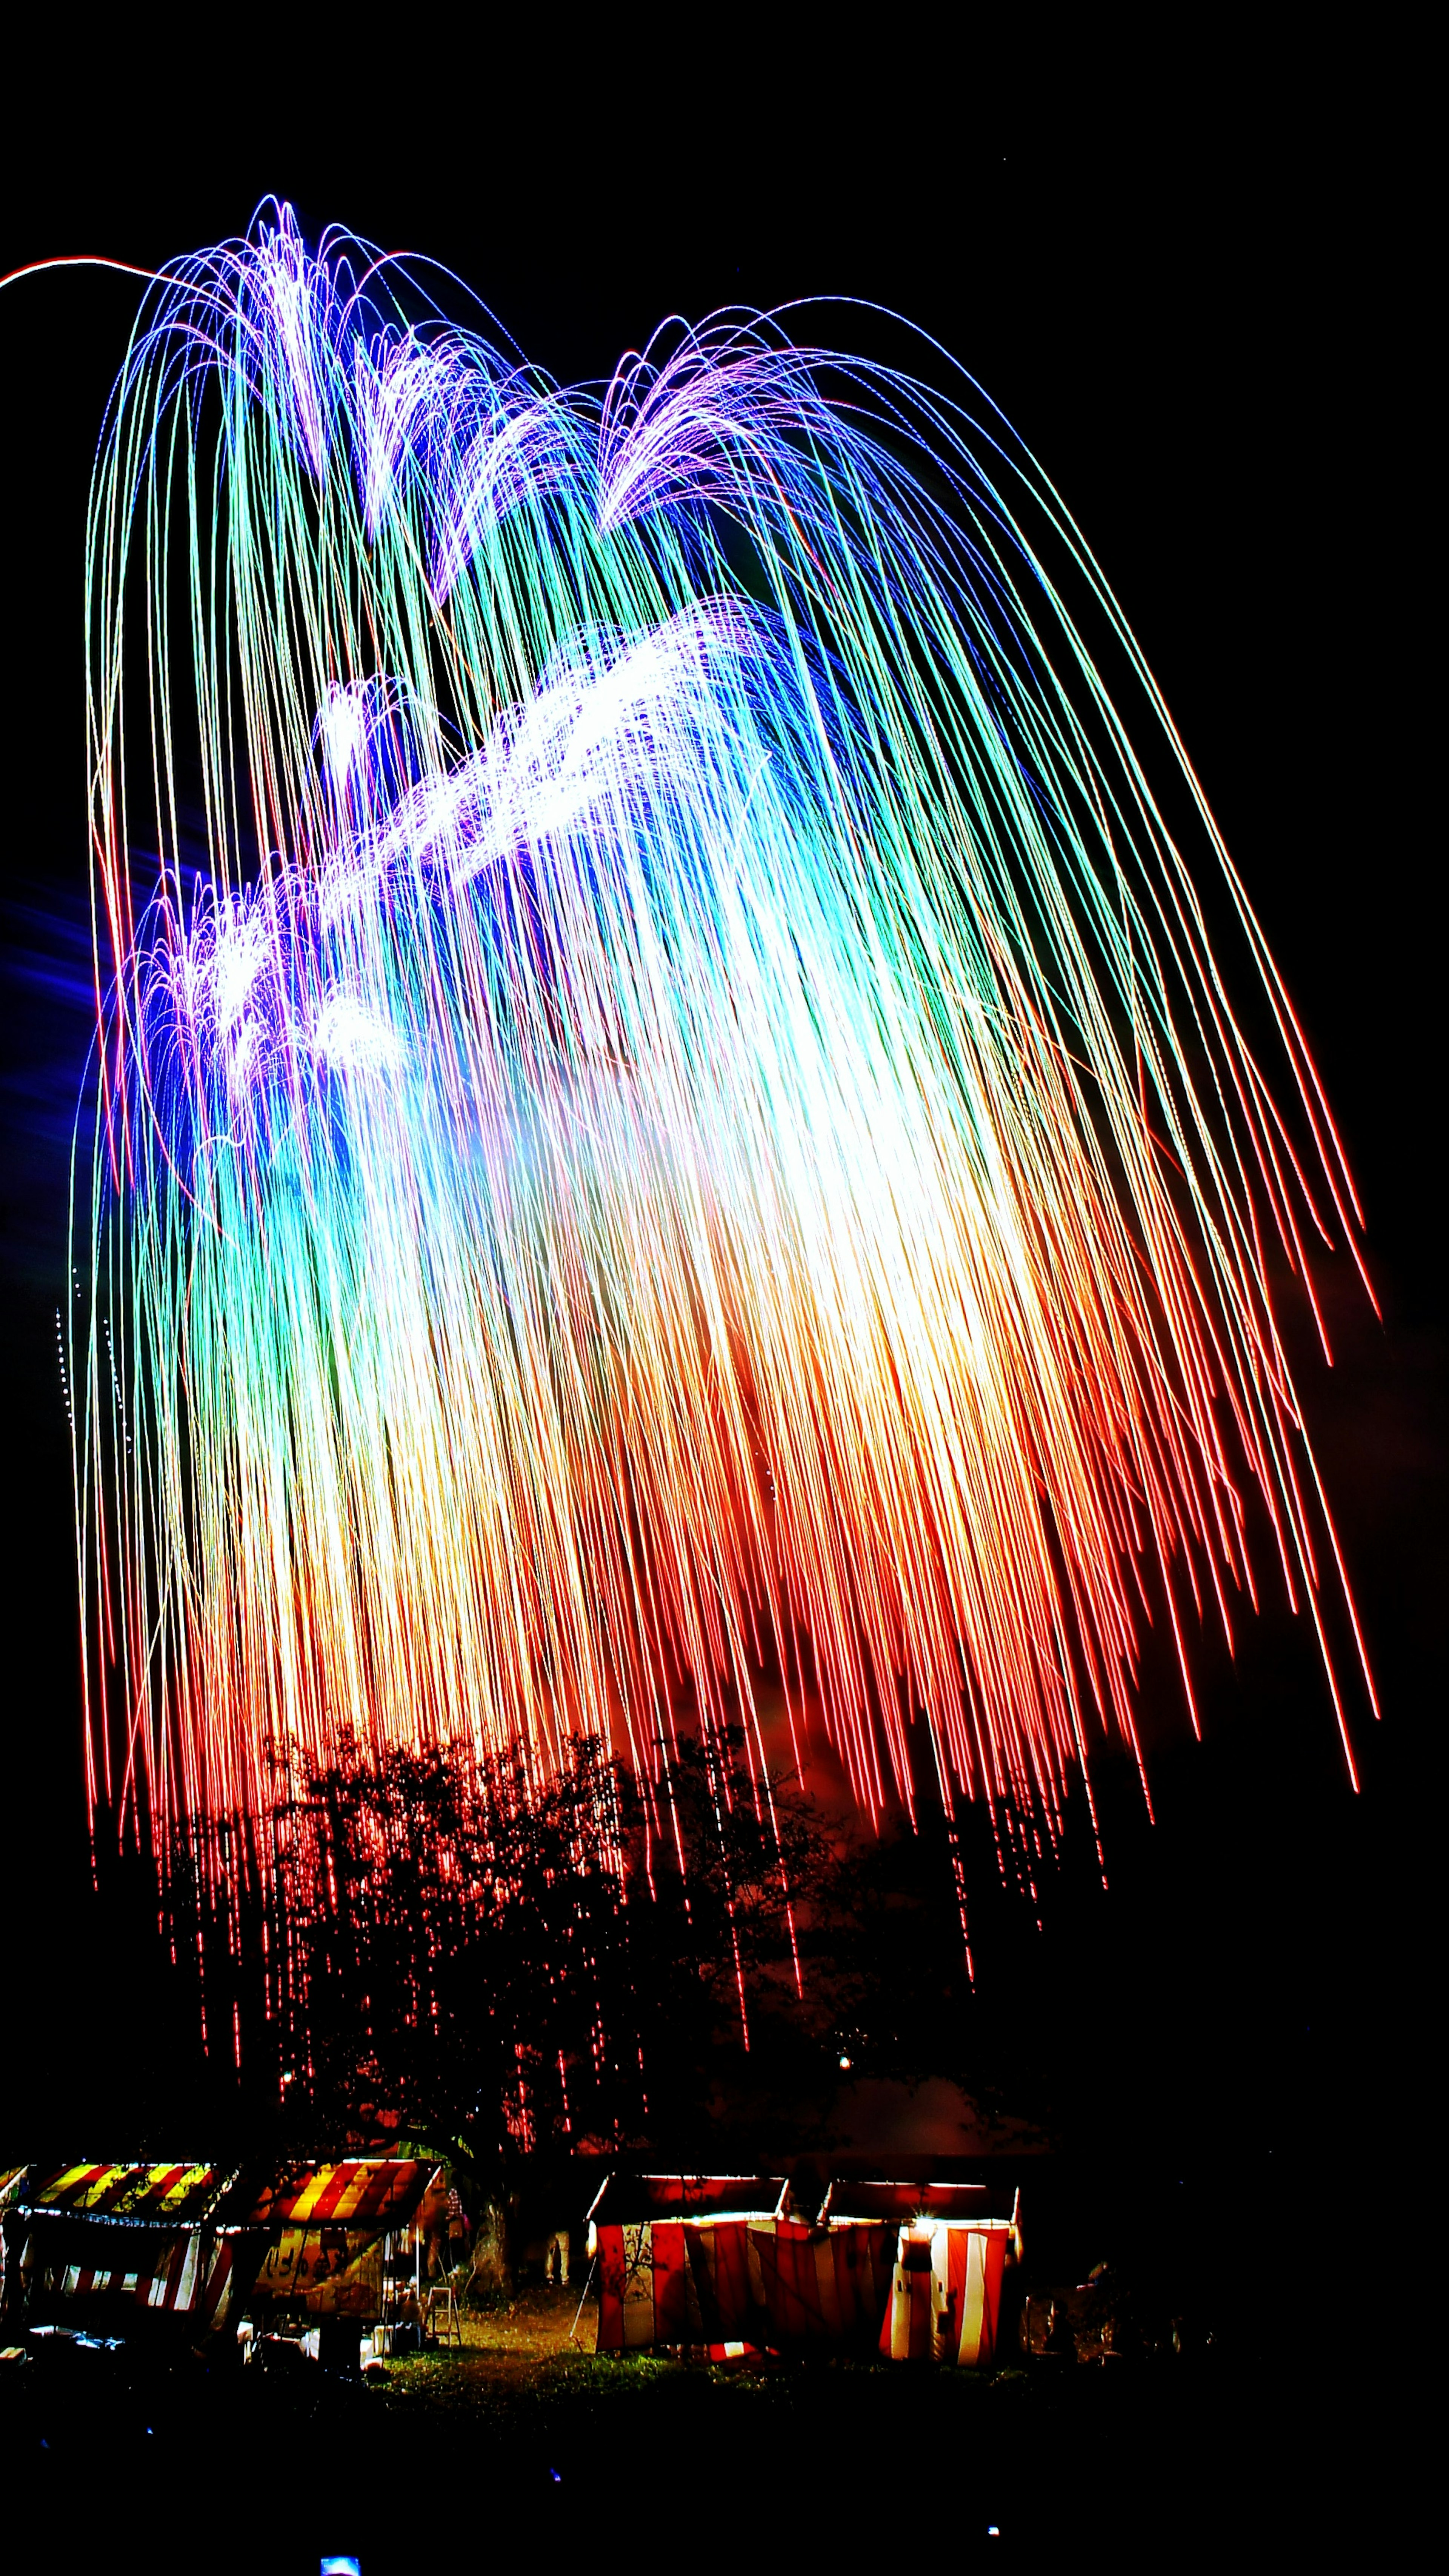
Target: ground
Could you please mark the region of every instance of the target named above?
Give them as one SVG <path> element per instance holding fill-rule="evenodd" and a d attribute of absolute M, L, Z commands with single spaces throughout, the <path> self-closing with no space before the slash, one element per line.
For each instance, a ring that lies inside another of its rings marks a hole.
<path fill-rule="evenodd" d="M 853 2567 L 885 2550 L 937 2565 L 1209 2565 L 1229 2550 L 1255 2564 L 1348 2546 L 1359 2521 L 1368 2563 L 1392 2564 L 1393 2453 L 1368 2435 L 1367 2397 L 1376 2375 L 1313 2376 L 1311 2356 L 1056 2366 L 1039 2360 L 995 2373 L 956 2373 L 827 2358 L 748 2369 L 594 2355 L 592 2302 L 571 2339 L 579 2293 L 534 2288 L 505 2311 L 466 2318 L 464 2349 L 397 2360 L 357 2382 L 300 2361 L 285 2371 L 214 2368 L 140 2378 L 115 2355 L 76 2352 L 0 2367 L 0 2471 L 17 2567 L 81 2564 L 104 2530 L 101 2562 L 154 2570 L 247 2568 L 263 2576 L 314 2576 L 324 2551 L 354 2551 L 366 2576 L 447 2564 L 450 2574 L 524 2556 L 549 2566 L 562 2549 L 585 2549 L 593 2564 L 814 2569 L 828 2554 Z"/>

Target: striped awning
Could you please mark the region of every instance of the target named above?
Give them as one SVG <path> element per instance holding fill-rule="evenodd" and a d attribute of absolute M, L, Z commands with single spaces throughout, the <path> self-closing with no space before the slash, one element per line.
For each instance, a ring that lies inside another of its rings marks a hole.
<path fill-rule="evenodd" d="M 46 2170 L 34 2177 L 19 2197 L 31 2213 L 120 2222 L 152 2228 L 184 2228 L 216 2222 L 220 2204 L 236 2180 L 236 2169 L 206 2163 L 74 2164 Z"/>
<path fill-rule="evenodd" d="M 370 2236 L 386 2233 L 409 2222 L 435 2169 L 430 2163 L 414 2159 L 365 2158 L 295 2169 L 272 2178 L 252 2199 L 247 2214 L 249 2223 L 270 2227 L 310 2228 L 324 2225 Z"/>

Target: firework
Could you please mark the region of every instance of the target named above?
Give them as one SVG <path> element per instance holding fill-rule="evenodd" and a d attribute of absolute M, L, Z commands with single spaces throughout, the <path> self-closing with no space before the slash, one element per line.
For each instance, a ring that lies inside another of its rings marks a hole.
<path fill-rule="evenodd" d="M 763 1672 L 779 1675 L 797 1742 L 823 1726 L 866 1810 L 937 1789 L 1057 1820 L 1065 1782 L 1109 1732 L 1131 1741 L 1142 1622 L 1255 1598 L 1246 1495 L 1255 1488 L 1277 1576 L 1318 1627 L 1325 1565 L 1342 1581 L 1275 1314 L 1269 1265 L 1308 1277 L 1307 1235 L 1356 1237 L 1351 1181 L 1288 1000 L 1162 701 L 1106 584 L 1054 491 L 990 408 L 732 314 L 659 340 L 599 391 L 563 389 L 435 309 L 411 269 L 330 235 L 314 256 L 275 207 L 246 240 L 168 269 L 142 306 L 96 468 L 90 532 L 90 750 L 102 1018 L 89 1329 L 72 1362 L 94 1797 L 149 1820 L 267 1815 L 312 1771 L 450 1744 L 545 1783 L 578 1737 L 656 1773 L 685 1719 L 708 1739 L 753 1722 Z M 1084 640 L 1090 629 L 1127 695 L 1131 733 Z"/>

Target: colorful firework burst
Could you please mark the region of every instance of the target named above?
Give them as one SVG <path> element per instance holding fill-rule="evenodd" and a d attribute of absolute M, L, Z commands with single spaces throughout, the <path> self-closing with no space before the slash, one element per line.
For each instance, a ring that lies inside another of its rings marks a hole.
<path fill-rule="evenodd" d="M 72 1363 L 95 1798 L 148 1820 L 268 1816 L 311 1771 L 449 1744 L 545 1783 L 579 1737 L 656 1774 L 685 1722 L 722 1741 L 778 1674 L 796 1741 L 823 1727 L 866 1811 L 920 1780 L 1047 1821 L 1105 1732 L 1131 1742 L 1143 1620 L 1178 1619 L 1255 1597 L 1245 1496 L 1255 1487 L 1280 1577 L 1323 1641 L 1321 1559 L 1347 1596 L 1275 1313 L 1270 1267 L 1359 1222 L 1347 1169 L 1287 996 L 1141 652 L 1060 499 L 990 407 L 734 314 L 661 338 L 600 391 L 562 389 L 435 308 L 409 266 L 330 235 L 314 256 L 275 207 L 247 238 L 165 271 L 142 306 L 96 470 L 90 546 L 90 753 L 103 1015 L 88 1334 Z M 1088 650 L 1088 629 L 1123 677 L 1131 732 Z"/>

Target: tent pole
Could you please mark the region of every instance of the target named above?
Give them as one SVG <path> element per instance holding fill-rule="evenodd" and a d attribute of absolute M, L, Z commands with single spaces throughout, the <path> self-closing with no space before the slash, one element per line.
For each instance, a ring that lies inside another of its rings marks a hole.
<path fill-rule="evenodd" d="M 597 2265 L 597 2256 L 590 2266 L 584 2288 L 570 2333 L 570 2341 L 575 2340 L 578 2326 L 589 2292 Z"/>

